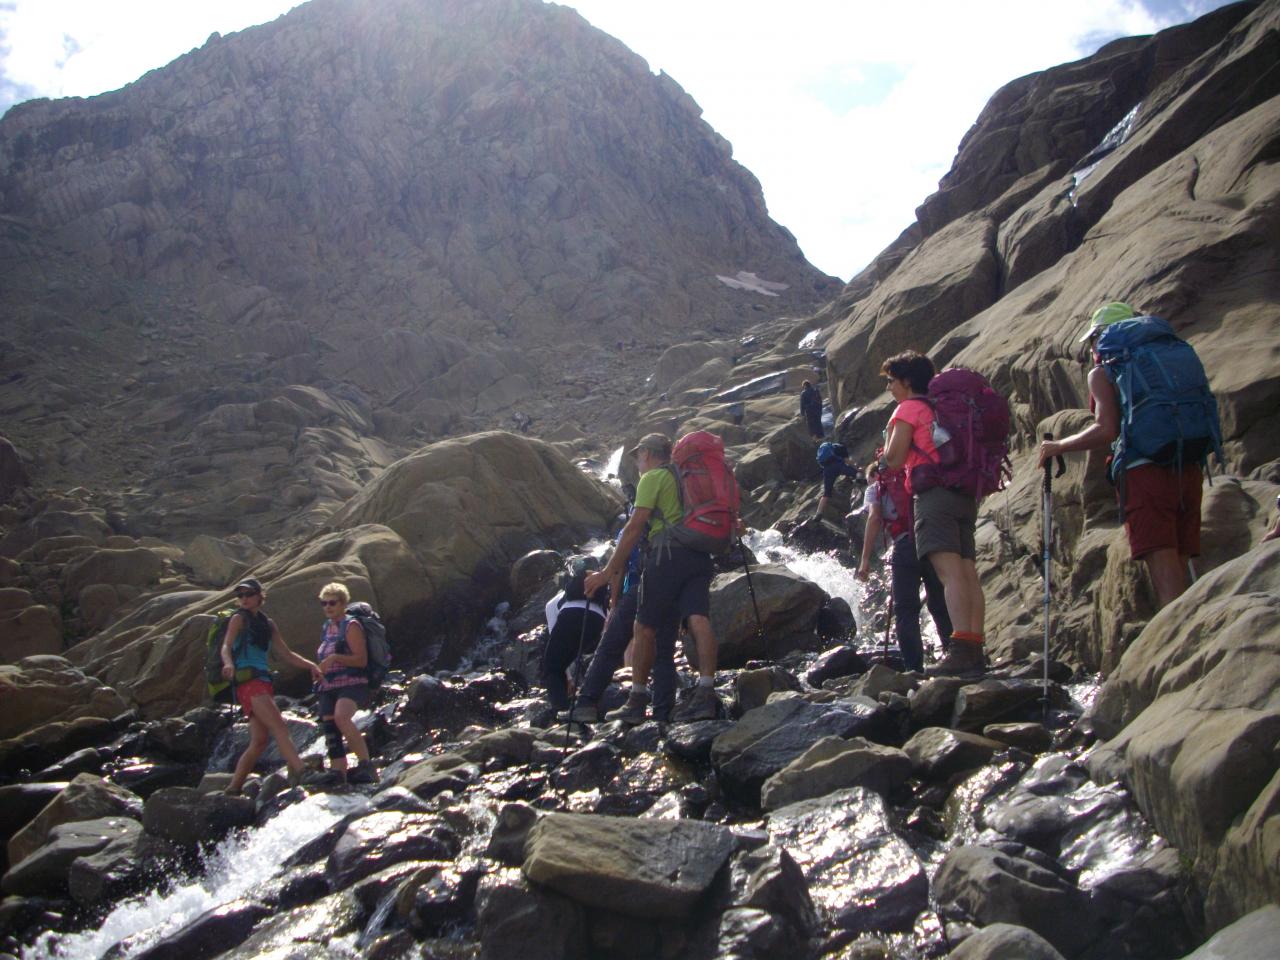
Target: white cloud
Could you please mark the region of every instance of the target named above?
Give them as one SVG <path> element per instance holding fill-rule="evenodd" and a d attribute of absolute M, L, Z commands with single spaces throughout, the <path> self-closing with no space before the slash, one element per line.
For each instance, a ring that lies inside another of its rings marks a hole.
<path fill-rule="evenodd" d="M 761 180 L 772 216 L 794 232 L 808 258 L 825 271 L 847 278 L 867 263 L 913 219 L 914 211 L 949 167 L 960 139 L 996 88 L 1019 76 L 1087 55 L 1105 38 L 1145 33 L 1221 4 L 1220 0 L 1082 0 L 1053 5 L 1003 0 L 901 0 L 896 4 L 858 0 L 623 0 L 570 0 L 587 19 L 675 78 L 703 107 L 707 121 L 734 144 L 735 156 Z M 198 46 L 214 31 L 226 33 L 272 19 L 294 6 L 297 0 L 8 0 L 0 10 L 0 88 L 47 96 L 84 96 L 114 89 Z"/>

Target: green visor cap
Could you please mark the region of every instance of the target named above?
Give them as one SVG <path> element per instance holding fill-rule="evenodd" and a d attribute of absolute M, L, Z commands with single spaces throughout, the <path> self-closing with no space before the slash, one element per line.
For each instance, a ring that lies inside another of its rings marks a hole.
<path fill-rule="evenodd" d="M 1101 307 L 1093 313 L 1089 324 L 1078 342 L 1083 342 L 1099 332 L 1104 327 L 1118 321 L 1134 318 L 1136 314 L 1132 307 L 1125 303 L 1117 301 L 1113 301 Z"/>

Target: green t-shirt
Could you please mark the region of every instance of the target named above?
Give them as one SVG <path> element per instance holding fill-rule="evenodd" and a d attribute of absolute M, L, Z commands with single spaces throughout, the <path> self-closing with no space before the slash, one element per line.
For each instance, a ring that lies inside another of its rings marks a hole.
<path fill-rule="evenodd" d="M 648 535 L 651 542 L 658 533 L 668 526 L 676 526 L 682 517 L 679 493 L 675 479 L 670 469 L 663 467 L 647 471 L 641 476 L 636 489 L 635 507 L 653 510 L 648 523 Z"/>

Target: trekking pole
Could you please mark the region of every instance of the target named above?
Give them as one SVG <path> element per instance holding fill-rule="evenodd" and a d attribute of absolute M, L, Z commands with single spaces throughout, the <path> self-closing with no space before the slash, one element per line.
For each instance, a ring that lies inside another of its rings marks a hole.
<path fill-rule="evenodd" d="M 747 582 L 754 612 L 757 623 L 758 636 L 763 650 L 765 640 L 762 621 L 758 608 L 757 600 L 750 572 L 746 549 L 741 537 L 739 536 L 738 545 L 742 555 Z"/>
<path fill-rule="evenodd" d="M 890 578 L 887 591 L 885 631 L 883 645 L 883 658 L 887 662 L 889 655 L 889 642 L 894 612 L 892 582 L 892 572 Z M 884 556 L 892 562 L 889 552 L 892 548 L 887 528 L 882 525 L 882 534 L 884 545 Z"/>
<path fill-rule="evenodd" d="M 1042 484 L 1042 542 L 1043 546 L 1042 569 L 1044 587 L 1043 602 L 1044 637 L 1043 644 L 1043 680 L 1042 695 L 1044 716 L 1047 718 L 1049 704 L 1049 653 L 1050 631 L 1051 579 L 1052 508 L 1052 464 L 1047 459 L 1043 467 L 1044 474 Z M 1062 476 L 1065 471 L 1065 462 L 1062 456 L 1057 456 L 1057 476 Z M 1043 440 L 1053 440 L 1053 433 L 1044 433 Z"/>

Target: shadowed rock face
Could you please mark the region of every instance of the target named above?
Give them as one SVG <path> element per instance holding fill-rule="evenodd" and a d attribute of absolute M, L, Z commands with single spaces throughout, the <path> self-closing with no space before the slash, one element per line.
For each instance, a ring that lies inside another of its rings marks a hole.
<path fill-rule="evenodd" d="M 555 402 L 618 377 L 590 367 L 622 339 L 652 353 L 674 331 L 694 327 L 736 336 L 756 310 L 803 312 L 835 292 L 834 281 L 807 264 L 790 233 L 769 219 L 760 187 L 678 84 L 567 9 L 530 0 L 313 0 L 272 23 L 219 38 L 118 91 L 93 98 L 21 103 L 0 122 L 0 258 L 5 267 L 3 413 L 19 422 L 9 437 L 35 457 L 35 481 L 73 475 L 82 484 L 130 465 L 162 499 L 148 516 L 155 528 L 231 526 L 213 503 L 192 507 L 189 476 L 219 470 L 218 455 L 235 454 L 233 474 L 276 469 L 273 488 L 305 505 L 308 479 L 322 469 L 320 500 L 332 507 L 407 448 L 402 441 L 497 425 L 518 406 L 548 432 L 564 422 Z M 238 510 L 275 522 L 280 506 L 243 501 Z M 105 406 L 133 429 L 117 434 L 96 412 Z M 44 415 L 58 422 L 37 432 L 21 424 Z M 574 343 L 577 361 L 566 371 L 561 349 Z M 260 483 L 224 498 L 265 493 Z M 760 282 L 724 282 L 744 273 Z"/>

